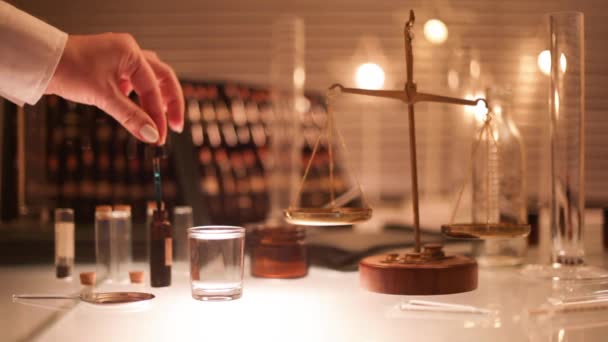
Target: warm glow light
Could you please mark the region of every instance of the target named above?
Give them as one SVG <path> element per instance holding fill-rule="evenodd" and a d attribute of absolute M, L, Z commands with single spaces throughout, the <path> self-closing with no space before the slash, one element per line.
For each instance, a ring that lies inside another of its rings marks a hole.
<path fill-rule="evenodd" d="M 294 69 L 293 76 L 294 85 L 297 87 L 303 87 L 305 82 L 306 76 L 304 68 L 300 66 L 299 66 Z"/>
<path fill-rule="evenodd" d="M 554 93 L 554 105 L 555 115 L 556 119 L 559 118 L 559 114 L 560 104 L 559 94 L 557 90 L 555 90 Z"/>
<path fill-rule="evenodd" d="M 357 86 L 360 88 L 369 89 L 379 89 L 383 87 L 385 78 L 385 74 L 382 68 L 378 65 L 374 63 L 367 63 L 360 65 L 357 69 L 355 78 Z"/>
<path fill-rule="evenodd" d="M 448 85 L 451 90 L 455 90 L 459 87 L 460 81 L 459 83 L 459 78 L 458 73 L 454 70 L 449 70 L 448 73 Z"/>
<path fill-rule="evenodd" d="M 300 113 L 305 113 L 309 111 L 311 103 L 310 102 L 306 97 L 302 96 L 296 98 L 295 103 L 294 103 L 296 111 Z"/>
<path fill-rule="evenodd" d="M 485 101 L 480 101 L 474 106 L 464 106 L 465 113 L 473 116 L 478 123 L 482 123 L 485 121 L 488 111 Z M 480 98 L 484 98 L 484 94 L 480 92 L 474 95 L 470 93 L 465 94 L 465 99 L 471 100 L 475 100 Z"/>
<path fill-rule="evenodd" d="M 474 59 L 472 60 L 471 61 L 469 67 L 471 76 L 476 79 L 479 78 L 481 71 L 480 63 L 476 60 Z"/>
<path fill-rule="evenodd" d="M 473 107 L 473 110 L 475 118 L 477 122 L 482 123 L 486 120 L 486 118 L 488 111 L 485 102 L 481 101 L 479 101 L 476 106 Z"/>
<path fill-rule="evenodd" d="M 502 113 L 502 107 L 499 105 L 495 105 L 492 110 L 495 114 L 500 116 Z"/>
<path fill-rule="evenodd" d="M 542 73 L 546 75 L 550 75 L 551 69 L 551 54 L 549 50 L 543 50 L 538 57 L 537 63 L 539 68 Z M 565 55 L 562 53 L 560 56 L 560 61 L 559 61 L 561 73 L 565 73 L 567 68 L 567 61 Z"/>
<path fill-rule="evenodd" d="M 448 31 L 447 27 L 441 20 L 435 19 L 429 19 L 424 25 L 424 34 L 426 39 L 433 44 L 442 44 L 447 40 L 448 36 Z"/>
<path fill-rule="evenodd" d="M 549 75 L 551 70 L 551 54 L 549 50 L 543 50 L 539 55 L 537 61 L 538 66 L 541 72 L 546 75 Z"/>

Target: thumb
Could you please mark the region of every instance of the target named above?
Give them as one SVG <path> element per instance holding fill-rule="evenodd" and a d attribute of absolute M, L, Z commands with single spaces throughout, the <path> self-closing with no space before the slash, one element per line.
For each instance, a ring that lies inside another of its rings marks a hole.
<path fill-rule="evenodd" d="M 159 132 L 155 124 L 149 115 L 116 88 L 113 96 L 98 104 L 98 107 L 106 112 L 115 119 L 132 134 L 140 140 L 146 143 L 157 143 L 160 137 Z"/>

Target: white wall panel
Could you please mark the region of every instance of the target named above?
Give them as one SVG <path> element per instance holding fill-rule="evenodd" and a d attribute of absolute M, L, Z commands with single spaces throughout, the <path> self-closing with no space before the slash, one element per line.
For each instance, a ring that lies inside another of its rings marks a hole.
<path fill-rule="evenodd" d="M 587 194 L 592 201 L 608 200 L 608 182 L 604 171 L 608 168 L 608 73 L 608 3 L 603 0 L 556 1 L 552 0 L 515 0 L 507 1 L 472 0 L 398 1 L 392 0 L 290 1 L 274 0 L 258 1 L 236 0 L 213 1 L 201 0 L 174 0 L 37 1 L 17 0 L 12 3 L 71 33 L 90 33 L 108 31 L 124 31 L 133 33 L 143 47 L 157 50 L 160 56 L 173 66 L 181 77 L 220 80 L 235 80 L 268 85 L 270 75 L 271 31 L 273 22 L 280 14 L 291 13 L 303 17 L 306 27 L 306 51 L 307 89 L 321 90 L 337 81 L 352 85 L 355 65 L 366 61 L 365 42 L 374 41 L 376 47 L 369 54 L 380 60 L 387 73 L 387 87 L 401 86 L 404 80 L 402 25 L 410 8 L 416 9 L 418 34 L 415 42 L 416 78 L 420 90 L 446 92 L 445 77 L 451 49 L 468 46 L 479 50 L 483 77 L 491 77 L 494 83 L 511 85 L 513 92 L 513 116 L 521 129 L 528 148 L 529 183 L 532 193 L 538 192 L 548 159 L 545 153 L 548 118 L 547 107 L 548 81 L 536 68 L 536 56 L 547 47 L 545 13 L 557 10 L 579 10 L 585 12 L 587 25 Z M 378 102 L 368 106 L 357 101 L 342 105 L 338 116 L 351 147 L 352 157 L 363 175 L 382 192 L 406 192 L 409 188 L 406 116 L 398 103 Z M 468 174 L 460 165 L 467 156 L 454 156 L 470 146 L 471 132 L 460 110 L 428 105 L 417 108 L 421 181 L 427 190 L 448 192 L 455 189 L 457 181 Z M 432 46 L 422 38 L 422 23 L 432 17 L 438 17 L 448 24 L 449 41 L 441 47 Z M 361 160 L 367 143 L 378 146 L 380 158 L 370 160 L 373 165 Z M 377 116 L 380 125 L 363 125 L 362 116 Z M 382 177 L 374 179 L 369 171 L 381 172 Z"/>

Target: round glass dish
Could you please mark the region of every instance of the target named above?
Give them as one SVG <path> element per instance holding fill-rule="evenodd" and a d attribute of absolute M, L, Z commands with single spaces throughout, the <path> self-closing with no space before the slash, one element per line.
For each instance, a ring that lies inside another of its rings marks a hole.
<path fill-rule="evenodd" d="M 256 277 L 271 278 L 297 278 L 306 276 L 308 272 L 308 263 L 307 248 L 305 240 L 305 228 L 298 226 L 286 225 L 274 226 L 258 225 L 250 227 L 248 232 L 249 248 L 251 256 L 251 274 Z"/>
<path fill-rule="evenodd" d="M 359 208 L 341 207 L 339 208 L 291 208 L 284 211 L 285 219 L 288 223 L 307 226 L 331 226 L 350 225 L 366 221 L 370 219 L 372 215 L 372 208 Z"/>

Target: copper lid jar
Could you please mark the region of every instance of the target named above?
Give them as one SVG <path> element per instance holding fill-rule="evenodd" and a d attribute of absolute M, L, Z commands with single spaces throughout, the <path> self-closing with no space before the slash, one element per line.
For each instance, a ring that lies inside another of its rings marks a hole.
<path fill-rule="evenodd" d="M 308 271 L 308 267 L 307 250 L 305 240 L 305 231 L 304 227 L 288 225 L 270 227 L 261 225 L 252 227 L 248 233 L 250 246 L 251 260 L 251 274 L 256 277 L 273 278 L 296 278 L 306 276 Z"/>

